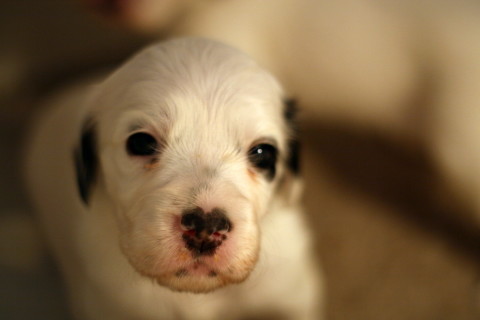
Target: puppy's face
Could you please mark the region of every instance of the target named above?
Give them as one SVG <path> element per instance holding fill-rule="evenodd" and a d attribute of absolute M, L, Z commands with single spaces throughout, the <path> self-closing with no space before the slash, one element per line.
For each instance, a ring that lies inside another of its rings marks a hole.
<path fill-rule="evenodd" d="M 280 89 L 275 81 L 243 55 L 228 47 L 203 40 L 188 39 L 175 41 L 151 48 L 137 56 L 99 87 L 97 97 L 90 102 L 95 105 L 93 131 L 98 158 L 95 183 L 84 188 L 84 196 L 93 207 L 101 186 L 109 200 L 114 204 L 122 251 L 135 270 L 175 290 L 204 292 L 244 280 L 254 268 L 259 252 L 259 220 L 266 214 L 279 182 L 285 175 L 288 147 L 288 131 Z"/>

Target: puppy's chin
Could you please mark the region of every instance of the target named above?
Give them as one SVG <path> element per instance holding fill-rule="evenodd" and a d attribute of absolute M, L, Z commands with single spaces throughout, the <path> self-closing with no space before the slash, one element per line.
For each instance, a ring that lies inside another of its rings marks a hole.
<path fill-rule="evenodd" d="M 168 288 L 174 291 L 182 292 L 201 293 L 207 293 L 219 289 L 228 285 L 241 283 L 248 278 L 256 264 L 256 257 L 255 259 L 239 265 L 228 267 L 221 271 L 213 267 L 206 263 L 200 262 L 194 262 L 190 265 L 185 267 L 181 267 L 171 272 L 164 273 L 161 275 L 150 274 L 150 275 L 140 271 L 138 272 L 154 280 L 160 285 Z"/>
<path fill-rule="evenodd" d="M 246 272 L 240 275 L 230 276 L 226 276 L 212 271 L 208 274 L 202 275 L 177 275 L 159 278 L 155 279 L 158 284 L 169 288 L 174 291 L 196 293 L 208 293 L 226 286 L 243 282 L 250 274 L 250 272 Z M 178 272 L 182 274 L 182 271 Z"/>

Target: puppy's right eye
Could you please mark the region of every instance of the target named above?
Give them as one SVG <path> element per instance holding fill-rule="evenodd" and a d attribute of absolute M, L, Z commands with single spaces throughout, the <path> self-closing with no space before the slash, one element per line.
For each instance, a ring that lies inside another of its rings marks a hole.
<path fill-rule="evenodd" d="M 141 156 L 150 156 L 156 154 L 158 150 L 158 144 L 155 138 L 151 135 L 147 133 L 141 132 L 132 134 L 127 140 L 126 145 L 127 150 L 130 155 Z"/>

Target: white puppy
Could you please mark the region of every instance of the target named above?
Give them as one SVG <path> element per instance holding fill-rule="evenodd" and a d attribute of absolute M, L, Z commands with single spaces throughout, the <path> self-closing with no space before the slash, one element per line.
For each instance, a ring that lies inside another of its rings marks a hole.
<path fill-rule="evenodd" d="M 285 102 L 278 82 L 245 55 L 227 46 L 207 40 L 190 38 L 170 41 L 150 47 L 136 56 L 97 86 L 78 88 L 63 95 L 45 113 L 34 132 L 27 162 L 27 173 L 33 201 L 66 279 L 75 316 L 81 319 L 238 319 L 270 317 L 274 319 L 320 319 L 321 289 L 318 267 L 313 262 L 308 232 L 302 220 L 297 199 L 299 185 L 295 144 L 292 127 L 292 106 Z"/>

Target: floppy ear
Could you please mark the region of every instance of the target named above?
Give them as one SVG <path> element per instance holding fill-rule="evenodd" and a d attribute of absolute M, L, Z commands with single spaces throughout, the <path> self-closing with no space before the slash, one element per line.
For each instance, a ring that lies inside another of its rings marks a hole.
<path fill-rule="evenodd" d="M 288 204 L 294 204 L 299 201 L 302 189 L 302 185 L 300 177 L 300 144 L 298 138 L 298 130 L 296 101 L 292 99 L 284 99 L 284 117 L 289 131 L 286 154 L 284 159 L 286 166 L 286 171 L 279 186 L 279 192 L 282 194 L 281 198 L 287 201 Z"/>
<path fill-rule="evenodd" d="M 74 152 L 74 156 L 78 189 L 80 196 L 85 204 L 88 204 L 90 193 L 92 186 L 95 181 L 97 173 L 98 159 L 96 147 L 96 135 L 95 128 L 91 122 L 87 122 L 88 124 L 84 125 L 80 139 L 80 140 Z"/>
<path fill-rule="evenodd" d="M 286 161 L 287 168 L 291 171 L 292 174 L 296 175 L 300 175 L 300 143 L 298 139 L 298 128 L 297 115 L 298 111 L 297 107 L 296 100 L 292 99 L 284 99 L 284 116 L 286 121 L 289 128 L 290 133 L 288 142 L 287 146 L 288 146 Z"/>

